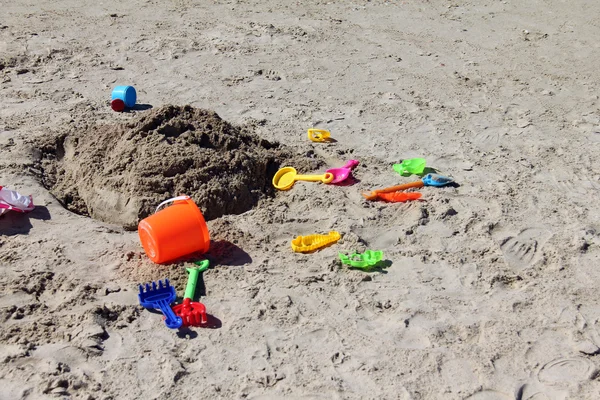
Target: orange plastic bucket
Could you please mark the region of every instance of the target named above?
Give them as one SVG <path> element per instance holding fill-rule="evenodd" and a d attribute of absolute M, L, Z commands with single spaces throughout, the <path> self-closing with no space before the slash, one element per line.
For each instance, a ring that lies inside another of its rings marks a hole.
<path fill-rule="evenodd" d="M 204 253 L 209 250 L 210 240 L 208 229 L 201 211 L 189 196 L 180 196 L 165 201 L 158 206 L 156 212 L 141 221 L 138 226 L 138 232 L 141 243 L 148 257 L 155 263 L 165 263 L 196 252 Z M 163 205 L 173 202 L 170 206 L 158 211 Z"/>

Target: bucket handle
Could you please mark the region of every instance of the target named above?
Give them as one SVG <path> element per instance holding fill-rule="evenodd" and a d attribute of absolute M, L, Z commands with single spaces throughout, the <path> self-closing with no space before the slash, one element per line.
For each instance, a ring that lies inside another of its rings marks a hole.
<path fill-rule="evenodd" d="M 159 211 L 159 210 L 162 206 L 171 202 L 177 201 L 180 200 L 185 200 L 190 199 L 190 196 L 184 195 L 182 196 L 178 196 L 164 201 L 158 205 L 155 211 L 155 213 Z"/>

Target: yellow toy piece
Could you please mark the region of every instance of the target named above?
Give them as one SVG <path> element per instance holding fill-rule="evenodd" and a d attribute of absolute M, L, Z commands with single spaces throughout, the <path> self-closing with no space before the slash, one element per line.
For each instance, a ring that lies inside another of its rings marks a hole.
<path fill-rule="evenodd" d="M 291 246 L 293 251 L 297 252 L 306 253 L 311 252 L 336 242 L 341 238 L 340 232 L 332 231 L 326 235 L 320 234 L 316 234 L 305 236 L 299 236 L 291 241 Z"/>
<path fill-rule="evenodd" d="M 308 136 L 308 137 L 311 141 L 316 142 L 324 142 L 329 141 L 331 135 L 329 131 L 321 129 L 311 128 L 307 130 Z"/>
<path fill-rule="evenodd" d="M 292 167 L 284 167 L 277 171 L 273 178 L 272 182 L 275 187 L 280 190 L 289 190 L 294 185 L 295 181 L 300 180 L 304 181 L 315 182 L 330 183 L 334 178 L 334 174 L 327 172 L 321 175 L 298 175 L 296 170 Z"/>

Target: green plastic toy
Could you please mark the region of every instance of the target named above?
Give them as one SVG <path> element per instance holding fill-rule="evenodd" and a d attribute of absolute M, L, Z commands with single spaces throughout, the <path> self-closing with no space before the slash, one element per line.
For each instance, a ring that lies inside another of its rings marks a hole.
<path fill-rule="evenodd" d="M 418 175 L 422 175 L 424 171 L 426 164 L 426 160 L 422 158 L 414 158 L 410 159 L 406 159 L 402 161 L 402 163 L 393 165 L 393 169 L 398 173 L 403 176 L 409 176 L 412 174 Z"/>
<path fill-rule="evenodd" d="M 201 261 L 197 261 L 194 263 L 200 267 L 198 268 L 186 268 L 186 270 L 189 274 L 185 292 L 184 294 L 184 298 L 193 298 L 196 290 L 196 287 L 199 274 L 205 271 L 209 268 L 209 260 L 203 260 Z"/>
<path fill-rule="evenodd" d="M 209 267 L 209 260 L 198 260 L 200 261 L 196 261 L 193 263 L 199 266 L 198 270 L 199 272 L 203 272 L 207 270 Z"/>
<path fill-rule="evenodd" d="M 196 261 L 195 264 L 199 266 L 198 268 L 185 268 L 189 275 L 185 291 L 183 302 L 178 305 L 174 305 L 172 309 L 176 315 L 182 319 L 182 326 L 186 327 L 191 326 L 200 326 L 208 322 L 205 305 L 201 303 L 192 301 L 195 293 L 198 278 L 200 273 L 206 271 L 210 265 L 208 260 Z"/>
<path fill-rule="evenodd" d="M 383 258 L 383 251 L 366 250 L 363 254 L 354 252 L 349 256 L 342 253 L 338 253 L 338 255 L 343 264 L 349 265 L 352 267 L 363 269 L 369 269 L 378 264 Z"/>

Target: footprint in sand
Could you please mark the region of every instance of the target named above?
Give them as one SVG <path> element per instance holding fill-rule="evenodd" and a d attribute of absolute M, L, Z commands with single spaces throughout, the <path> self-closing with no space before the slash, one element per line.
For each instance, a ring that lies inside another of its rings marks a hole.
<path fill-rule="evenodd" d="M 537 381 L 532 381 L 525 384 L 518 388 L 515 394 L 515 400 L 566 400 L 569 393 L 561 388 L 551 388 Z"/>
<path fill-rule="evenodd" d="M 521 266 L 526 266 L 532 263 L 534 258 L 538 251 L 538 244 L 536 240 L 525 240 L 514 237 L 509 237 L 505 242 L 501 244 L 501 248 L 507 261 L 511 264 L 515 264 Z"/>
<path fill-rule="evenodd" d="M 506 262 L 512 267 L 516 269 L 523 269 L 534 264 L 538 260 L 541 253 L 541 249 L 547 240 L 551 237 L 551 233 L 542 229 L 534 228 L 527 228 L 522 231 L 516 236 L 506 238 L 501 242 L 500 246 Z"/>
<path fill-rule="evenodd" d="M 574 197 L 585 196 L 589 194 L 589 192 L 585 185 L 580 184 L 583 182 L 575 179 L 571 179 L 564 177 L 554 177 L 553 182 L 554 186 L 561 192 L 565 194 L 570 197 Z"/>
<path fill-rule="evenodd" d="M 483 150 L 490 151 L 498 148 L 500 141 L 500 130 L 497 128 L 490 128 L 482 131 L 475 136 L 474 141 L 475 145 L 479 148 Z"/>
<path fill-rule="evenodd" d="M 134 48 L 136 52 L 147 53 L 151 53 L 155 51 L 159 48 L 160 44 L 158 40 L 154 39 L 140 39 L 142 40 L 138 40 L 132 48 Z"/>
<path fill-rule="evenodd" d="M 544 365 L 538 373 L 538 378 L 540 382 L 551 385 L 564 385 L 572 383 L 576 383 L 590 379 L 591 379 L 598 373 L 593 363 L 587 359 L 582 357 L 573 357 L 571 358 L 558 358 Z"/>
<path fill-rule="evenodd" d="M 512 400 L 515 398 L 508 394 L 494 390 L 481 390 L 464 399 L 467 400 Z"/>
<path fill-rule="evenodd" d="M 561 172 L 557 172 L 550 178 L 553 186 L 568 197 L 577 200 L 586 200 L 586 196 L 592 196 L 597 195 L 600 191 L 600 183 L 589 179 L 585 176 L 577 177 L 571 176 L 566 173 Z"/>
<path fill-rule="evenodd" d="M 261 75 L 265 77 L 267 79 L 275 81 L 278 81 L 282 79 L 280 74 L 278 72 L 271 70 L 258 70 L 255 75 Z"/>

